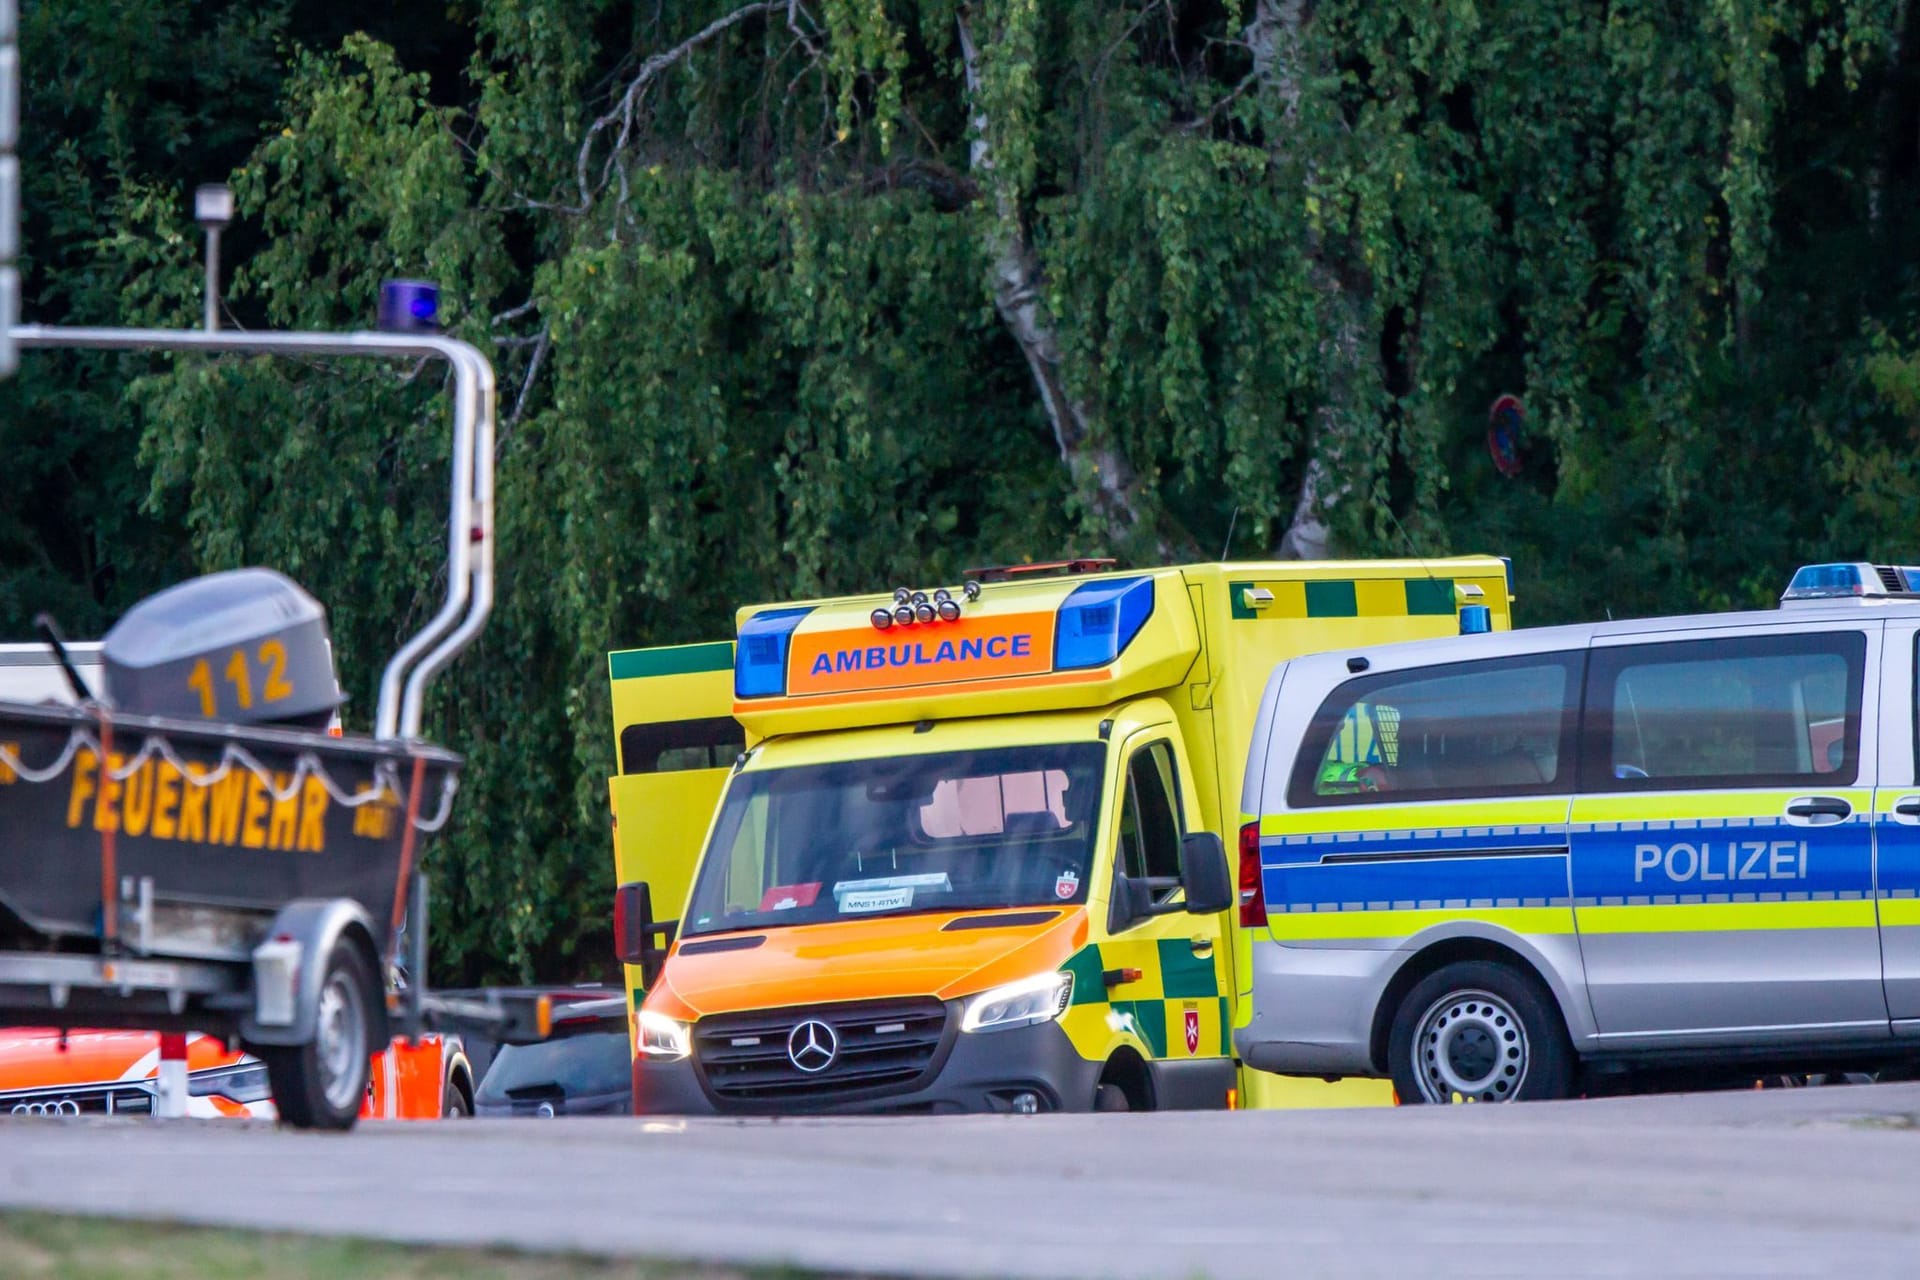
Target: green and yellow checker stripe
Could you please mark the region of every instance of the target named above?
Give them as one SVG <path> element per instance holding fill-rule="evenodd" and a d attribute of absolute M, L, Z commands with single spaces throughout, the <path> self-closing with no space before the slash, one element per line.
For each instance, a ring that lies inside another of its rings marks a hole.
<path fill-rule="evenodd" d="M 1154 1060 L 1226 1056 L 1231 1052 L 1229 1003 L 1222 997 L 1213 957 L 1195 956 L 1187 938 L 1108 942 L 1084 946 L 1061 967 L 1074 976 L 1071 1003 L 1060 1023 L 1079 1054 L 1089 1060 L 1105 1059 L 1117 1039 L 1133 1038 Z M 1139 969 L 1140 979 L 1108 988 L 1104 978 L 1108 970 Z M 1186 1019 L 1189 1011 L 1197 1016 L 1199 1037 L 1194 1053 L 1186 1050 Z"/>
<path fill-rule="evenodd" d="M 1371 617 L 1452 616 L 1458 609 L 1454 578 L 1426 578 L 1231 581 L 1228 585 L 1232 616 L 1236 619 L 1317 619 Z M 1260 587 L 1273 594 L 1273 602 L 1255 610 L 1248 593 Z"/>

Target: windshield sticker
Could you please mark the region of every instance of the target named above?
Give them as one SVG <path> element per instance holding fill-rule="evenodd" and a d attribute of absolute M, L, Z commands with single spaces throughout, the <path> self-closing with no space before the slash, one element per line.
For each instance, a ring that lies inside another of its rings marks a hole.
<path fill-rule="evenodd" d="M 1079 877 L 1076 870 L 1069 868 L 1060 873 L 1056 880 L 1054 888 L 1057 898 L 1064 900 L 1073 898 L 1077 892 L 1079 885 Z"/>
<path fill-rule="evenodd" d="M 841 913 L 857 913 L 897 909 L 911 906 L 916 890 L 950 891 L 952 886 L 946 872 L 879 877 L 837 882 L 833 888 L 837 907 Z"/>
<path fill-rule="evenodd" d="M 837 882 L 832 892 L 838 897 L 859 891 L 902 888 L 950 891 L 952 887 L 949 875 L 945 872 L 937 872 L 857 879 Z"/>
<path fill-rule="evenodd" d="M 821 881 L 793 885 L 775 886 L 767 890 L 760 903 L 760 911 L 789 910 L 814 904 L 822 887 Z"/>
<path fill-rule="evenodd" d="M 915 890 L 911 886 L 892 889 L 862 890 L 836 895 L 839 911 L 847 914 L 890 910 L 911 906 Z"/>

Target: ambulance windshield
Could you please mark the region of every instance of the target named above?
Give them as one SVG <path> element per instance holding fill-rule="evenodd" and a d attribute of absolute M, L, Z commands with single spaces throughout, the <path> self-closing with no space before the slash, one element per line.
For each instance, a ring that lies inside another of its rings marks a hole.
<path fill-rule="evenodd" d="M 851 919 L 878 915 L 1085 902 L 1106 750 L 1095 742 L 872 759 L 744 773 L 732 781 L 697 878 L 683 929 L 685 935 Z"/>

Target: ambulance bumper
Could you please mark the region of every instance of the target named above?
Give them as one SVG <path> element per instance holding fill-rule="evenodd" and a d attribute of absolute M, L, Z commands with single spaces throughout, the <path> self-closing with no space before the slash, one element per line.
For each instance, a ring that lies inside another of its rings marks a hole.
<path fill-rule="evenodd" d="M 866 1114 L 908 1113 L 913 1114 L 1009 1113 L 1027 1110 L 1026 1097 L 1039 1112 L 1091 1110 L 1102 1064 L 1080 1057 L 1057 1022 L 993 1032 L 949 1032 L 949 1039 L 921 1079 L 896 1089 L 822 1092 L 770 1099 L 729 1097 L 716 1090 L 692 1057 L 669 1061 L 640 1057 L 633 1065 L 634 1111 L 641 1115 Z"/>
<path fill-rule="evenodd" d="M 1252 1021 L 1234 1034 L 1236 1052 L 1246 1065 L 1268 1072 L 1298 1075 L 1376 1075 L 1370 1051 L 1373 1014 L 1402 953 L 1389 949 L 1344 949 L 1258 943 L 1252 948 L 1253 972 Z"/>

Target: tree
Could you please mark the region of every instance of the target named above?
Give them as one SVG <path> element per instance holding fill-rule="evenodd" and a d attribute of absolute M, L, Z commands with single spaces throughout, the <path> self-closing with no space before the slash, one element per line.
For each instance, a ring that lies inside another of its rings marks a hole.
<path fill-rule="evenodd" d="M 495 351 L 503 377 L 499 614 L 435 699 L 432 731 L 472 753 L 460 823 L 434 854 L 446 978 L 591 970 L 605 948 L 606 650 L 724 635 L 739 603 L 954 579 L 963 566 L 1071 551 L 1149 558 L 1238 554 L 1424 554 L 1491 549 L 1515 556 L 1524 620 L 1765 602 L 1795 562 L 1908 545 L 1914 508 L 1906 386 L 1920 315 L 1907 233 L 1920 184 L 1910 16 L 1896 0 L 1551 6 L 1386 0 L 688 0 L 477 0 L 441 16 L 285 3 L 256 11 L 164 0 L 128 29 L 124 64 L 68 50 L 29 108 L 52 122 L 32 162 L 37 315 L 189 322 L 197 285 L 179 193 L 217 165 L 232 165 L 245 219 L 230 306 L 243 323 L 362 325 L 383 276 L 438 278 L 456 332 Z M 379 661 L 432 603 L 444 446 L 437 376 L 411 369 L 108 359 L 30 370 L 3 402 L 19 469 L 0 518 L 0 603 L 14 623 L 49 598 L 89 629 L 170 576 L 256 560 L 289 569 L 327 602 L 364 717 Z M 1518 392 L 1530 424 L 1519 477 L 1496 473 L 1483 451 L 1487 404 Z M 27 49 L 77 49 L 117 12 L 87 4 L 33 10 Z"/>

